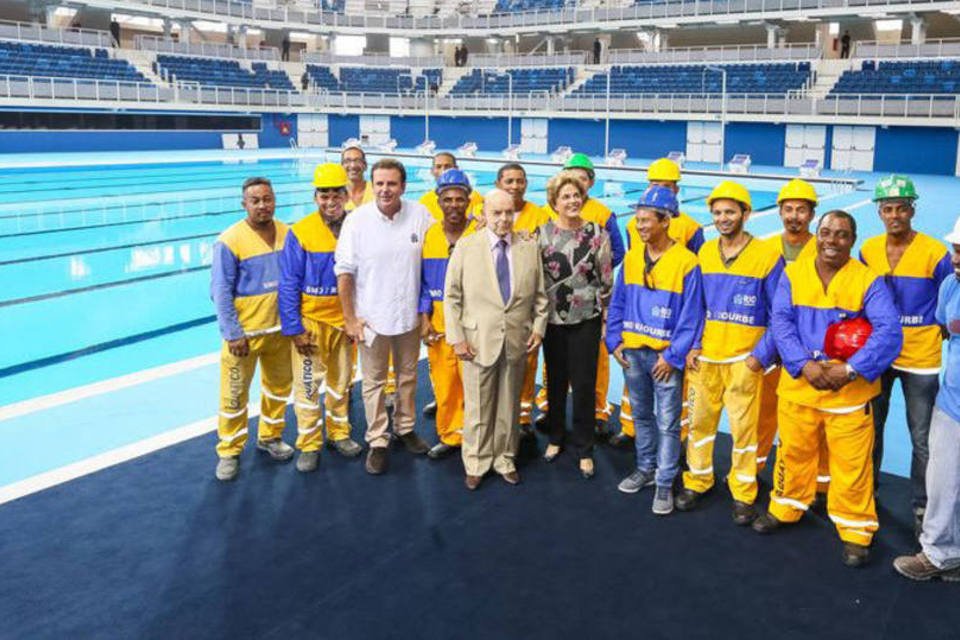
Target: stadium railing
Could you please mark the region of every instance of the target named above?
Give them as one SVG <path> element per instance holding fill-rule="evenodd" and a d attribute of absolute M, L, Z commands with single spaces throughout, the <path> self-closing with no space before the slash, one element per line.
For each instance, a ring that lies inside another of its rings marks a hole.
<path fill-rule="evenodd" d="M 357 56 L 339 55 L 329 51 L 312 51 L 310 52 L 301 52 L 301 61 L 310 64 L 383 67 L 394 66 L 421 68 L 435 68 L 444 66 L 444 56 L 391 56 L 387 54 L 366 54 Z"/>
<path fill-rule="evenodd" d="M 280 50 L 274 47 L 254 48 L 246 48 L 228 44 L 218 43 L 199 43 L 177 42 L 159 37 L 139 34 L 134 39 L 136 49 L 164 54 L 232 59 L 241 59 L 271 61 L 280 61 Z"/>
<path fill-rule="evenodd" d="M 20 22 L 0 21 L 0 39 L 30 42 L 84 46 L 102 48 L 110 48 L 113 43 L 111 34 L 105 31 L 86 29 L 67 29 L 48 27 L 36 24 L 31 24 Z"/>
<path fill-rule="evenodd" d="M 811 60 L 821 57 L 817 46 L 811 43 L 796 43 L 770 49 L 764 45 L 729 45 L 705 47 L 673 48 L 658 52 L 644 50 L 612 49 L 608 52 L 606 62 L 610 64 L 665 63 L 704 62 L 716 63 L 727 62 L 778 61 Z"/>
<path fill-rule="evenodd" d="M 587 51 L 572 51 L 567 53 L 551 54 L 541 54 L 537 53 L 513 55 L 501 54 L 503 55 L 479 54 L 471 55 L 468 59 L 468 67 L 506 68 L 563 66 L 565 67 L 582 65 L 587 63 Z"/>
<path fill-rule="evenodd" d="M 945 38 L 941 39 L 929 40 L 922 44 L 913 44 L 908 42 L 888 43 L 882 43 L 875 41 L 859 41 L 854 44 L 853 58 L 924 58 L 929 57 L 960 58 L 960 38 Z"/>

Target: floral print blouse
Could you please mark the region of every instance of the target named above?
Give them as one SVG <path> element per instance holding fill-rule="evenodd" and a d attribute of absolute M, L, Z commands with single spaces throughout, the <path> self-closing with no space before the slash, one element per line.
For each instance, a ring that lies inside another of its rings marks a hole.
<path fill-rule="evenodd" d="M 549 323 L 571 325 L 600 316 L 608 304 L 613 284 L 612 250 L 608 233 L 596 223 L 586 222 L 576 230 L 563 230 L 552 219 L 541 227 L 538 242 L 544 269 L 545 284 L 550 304 Z"/>

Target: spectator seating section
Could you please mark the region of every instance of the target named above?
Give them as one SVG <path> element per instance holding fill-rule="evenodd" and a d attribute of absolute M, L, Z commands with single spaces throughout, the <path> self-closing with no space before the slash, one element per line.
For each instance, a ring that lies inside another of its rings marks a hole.
<path fill-rule="evenodd" d="M 422 91 L 429 83 L 439 86 L 442 81 L 442 69 L 424 69 L 420 75 L 408 68 L 380 67 L 340 67 L 339 72 L 339 80 L 327 67 L 316 65 L 308 65 L 307 69 L 313 87 L 321 87 L 331 92 L 387 94 L 408 94 L 417 90 Z"/>
<path fill-rule="evenodd" d="M 960 60 L 936 59 L 934 60 L 880 61 L 878 65 L 873 60 L 864 61 L 862 71 L 848 71 L 843 74 L 831 91 L 831 95 L 848 94 L 960 94 Z"/>
<path fill-rule="evenodd" d="M 109 59 L 107 50 L 14 42 L 0 41 L 0 75 L 54 77 L 86 79 L 111 80 L 130 82 L 147 82 L 143 75 L 125 60 Z"/>
<path fill-rule="evenodd" d="M 285 72 L 281 70 L 270 70 L 265 62 L 252 62 L 252 68 L 255 76 L 266 86 L 277 89 L 295 91 L 294 86 Z"/>
<path fill-rule="evenodd" d="M 180 56 L 158 55 L 154 68 L 159 75 L 168 79 L 172 77 L 179 81 L 196 82 L 203 85 L 263 89 L 294 89 L 284 73 L 268 71 L 264 63 L 254 64 L 254 73 L 242 67 L 238 61 L 208 58 L 196 58 Z"/>
<path fill-rule="evenodd" d="M 511 86 L 506 74 L 512 76 L 512 92 L 517 95 L 523 95 L 538 91 L 556 92 L 565 89 L 576 76 L 573 67 L 556 67 L 554 68 L 533 68 L 511 69 L 501 72 L 488 69 L 474 69 L 471 73 L 461 77 L 451 91 L 451 95 L 500 95 L 509 93 Z"/>
<path fill-rule="evenodd" d="M 507 13 L 529 11 L 555 11 L 563 8 L 568 3 L 564 0 L 497 0 L 493 13 Z M 573 5 L 574 1 L 569 3 Z"/>
<path fill-rule="evenodd" d="M 316 89 L 321 88 L 331 92 L 340 92 L 340 85 L 338 79 L 331 72 L 328 67 L 310 64 L 307 64 L 307 70 L 310 80 L 311 87 Z"/>
<path fill-rule="evenodd" d="M 323 11 L 343 14 L 345 9 L 345 0 L 319 0 L 318 5 Z"/>
<path fill-rule="evenodd" d="M 439 87 L 442 83 L 442 69 L 424 69 L 421 75 L 417 76 L 415 80 L 415 90 L 422 92 L 427 87 L 432 86 Z"/>
<path fill-rule="evenodd" d="M 615 66 L 611 68 L 610 89 L 612 94 L 661 94 L 672 93 L 685 94 L 722 93 L 722 75 L 714 70 L 708 70 L 706 65 L 645 65 L 641 66 Z M 802 88 L 810 77 L 810 62 L 793 63 L 771 63 L 724 65 L 727 75 L 727 92 L 731 94 L 784 94 L 789 91 Z M 598 73 L 574 91 L 574 95 L 596 95 L 606 93 L 607 74 Z"/>

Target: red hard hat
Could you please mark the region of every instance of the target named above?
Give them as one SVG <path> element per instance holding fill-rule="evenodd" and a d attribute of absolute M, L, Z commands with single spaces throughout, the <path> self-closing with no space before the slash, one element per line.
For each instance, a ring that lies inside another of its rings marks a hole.
<path fill-rule="evenodd" d="M 855 317 L 837 322 L 828 326 L 825 337 L 824 346 L 824 352 L 831 359 L 846 361 L 864 346 L 872 332 L 872 326 L 864 317 Z"/>

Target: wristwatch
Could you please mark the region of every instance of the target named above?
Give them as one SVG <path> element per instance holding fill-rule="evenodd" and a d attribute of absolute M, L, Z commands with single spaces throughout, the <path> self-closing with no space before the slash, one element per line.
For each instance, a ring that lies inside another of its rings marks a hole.
<path fill-rule="evenodd" d="M 845 366 L 847 376 L 849 381 L 855 380 L 859 375 L 855 369 L 848 362 Z"/>

